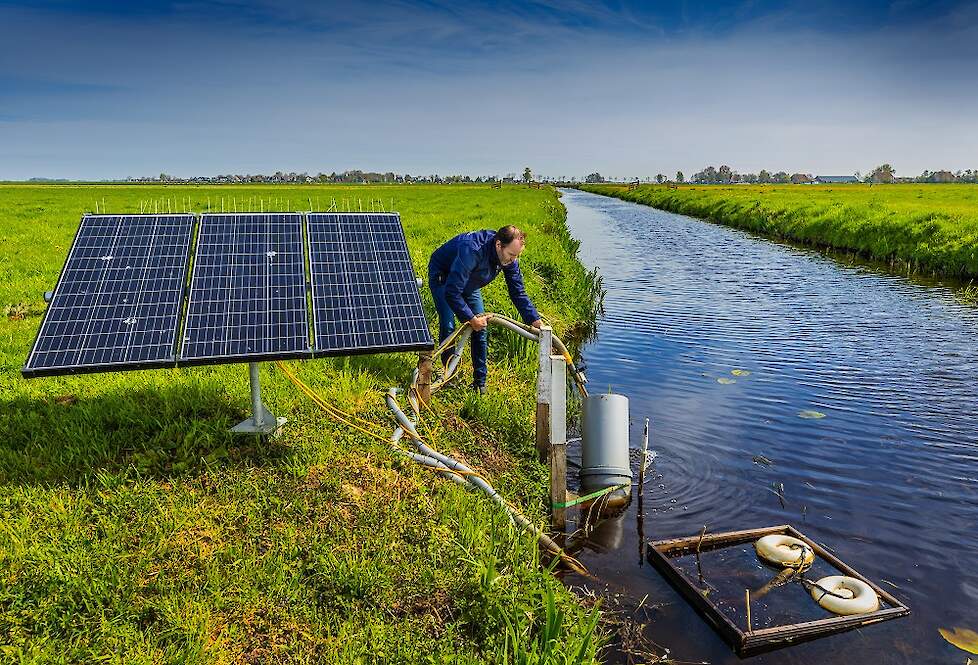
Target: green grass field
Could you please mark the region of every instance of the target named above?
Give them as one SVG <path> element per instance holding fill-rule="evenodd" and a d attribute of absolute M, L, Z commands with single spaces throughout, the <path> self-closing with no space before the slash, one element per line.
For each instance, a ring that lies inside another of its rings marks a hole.
<path fill-rule="evenodd" d="M 552 190 L 448 186 L 331 187 L 2 186 L 0 190 L 0 307 L 0 510 L 0 662 L 226 663 L 397 662 L 591 662 L 595 655 L 594 612 L 583 608 L 542 565 L 533 539 L 512 529 L 506 516 L 481 497 L 392 456 L 386 446 L 328 418 L 270 365 L 263 366 L 263 398 L 276 413 L 290 419 L 283 436 L 271 442 L 232 438 L 227 429 L 250 414 L 247 369 L 241 365 L 23 380 L 19 373 L 44 313 L 43 293 L 54 285 L 83 211 L 138 212 L 143 209 L 183 209 L 189 199 L 194 211 L 242 208 L 300 209 L 373 205 L 378 198 L 401 213 L 419 276 L 435 246 L 460 231 L 516 223 L 530 232 L 523 265 L 529 294 L 560 335 L 592 324 L 600 286 L 575 259 L 576 245 L 565 230 L 563 209 Z M 490 336 L 490 394 L 477 398 L 462 387 L 445 389 L 433 402 L 439 417 L 421 422 L 432 443 L 483 471 L 503 494 L 539 524 L 544 523 L 548 473 L 536 460 L 532 440 L 535 348 L 495 329 Z M 382 390 L 408 381 L 417 356 L 396 354 L 290 363 L 302 378 L 333 403 L 371 421 L 389 435 L 394 423 L 382 403 Z M 486 290 L 487 309 L 514 314 L 501 279 Z M 424 289 L 429 316 L 434 307 Z"/>
<path fill-rule="evenodd" d="M 641 186 L 633 190 L 621 185 L 583 185 L 582 189 L 641 203 L 673 212 L 699 217 L 776 238 L 844 251 L 891 264 L 895 269 L 969 280 L 978 278 L 978 185 L 854 185 L 834 186 L 812 185 L 659 186 Z"/>

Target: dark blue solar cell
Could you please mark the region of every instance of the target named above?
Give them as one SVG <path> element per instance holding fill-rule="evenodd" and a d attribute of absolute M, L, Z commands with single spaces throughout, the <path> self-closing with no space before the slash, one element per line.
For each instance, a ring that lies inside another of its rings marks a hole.
<path fill-rule="evenodd" d="M 105 215 L 83 217 L 32 350 L 22 371 L 25 376 L 32 376 L 173 366 L 175 362 L 174 348 L 194 220 L 191 215 L 171 215 L 127 216 Z"/>
<path fill-rule="evenodd" d="M 425 316 L 416 278 L 399 215 L 386 213 L 310 213 L 308 217 L 308 226 L 316 355 L 337 355 L 345 353 L 432 349 L 433 342 Z"/>
<path fill-rule="evenodd" d="M 302 219 L 300 214 L 258 213 L 252 214 L 206 214 L 201 219 L 191 281 L 190 295 L 179 365 L 310 356 Z"/>

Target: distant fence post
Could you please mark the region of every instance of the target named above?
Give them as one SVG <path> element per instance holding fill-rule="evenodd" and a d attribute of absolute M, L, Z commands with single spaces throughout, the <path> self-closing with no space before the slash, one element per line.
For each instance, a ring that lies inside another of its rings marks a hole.
<path fill-rule="evenodd" d="M 550 452 L 550 421 L 552 392 L 551 377 L 552 327 L 544 325 L 540 330 L 539 337 L 538 360 L 537 395 L 535 430 L 535 440 L 539 459 L 542 463 L 547 460 Z"/>

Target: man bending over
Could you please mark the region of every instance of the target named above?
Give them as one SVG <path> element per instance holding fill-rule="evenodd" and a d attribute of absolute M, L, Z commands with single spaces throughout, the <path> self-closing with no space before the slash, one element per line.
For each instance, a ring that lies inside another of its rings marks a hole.
<path fill-rule="evenodd" d="M 525 234 L 515 226 L 509 225 L 497 230 L 482 230 L 459 234 L 440 247 L 432 254 L 429 263 L 429 285 L 437 310 L 439 322 L 439 344 L 455 331 L 455 318 L 471 323 L 472 331 L 471 342 L 474 376 L 472 387 L 480 393 L 484 393 L 487 374 L 487 339 L 485 310 L 480 288 L 490 283 L 502 270 L 510 297 L 525 323 L 540 329 L 542 323 L 539 314 L 526 294 L 518 259 L 524 248 Z M 452 354 L 451 349 L 442 353 L 442 364 L 447 363 Z"/>

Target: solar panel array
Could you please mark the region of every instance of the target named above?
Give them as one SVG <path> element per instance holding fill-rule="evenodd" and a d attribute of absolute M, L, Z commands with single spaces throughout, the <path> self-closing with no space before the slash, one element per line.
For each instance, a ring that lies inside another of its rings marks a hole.
<path fill-rule="evenodd" d="M 193 215 L 86 215 L 82 221 L 37 337 L 22 372 L 25 377 L 47 375 L 389 351 L 430 350 L 433 346 L 399 216 L 381 213 L 264 213 L 260 214 L 205 214 L 198 223 Z M 181 324 L 195 224 L 197 235 L 185 320 Z"/>
<path fill-rule="evenodd" d="M 175 362 L 174 341 L 183 295 L 194 220 L 192 215 L 132 216 L 105 215 L 83 218 L 24 370 L 25 375 L 61 374 L 77 371 L 106 371 L 118 369 L 172 366 Z"/>

